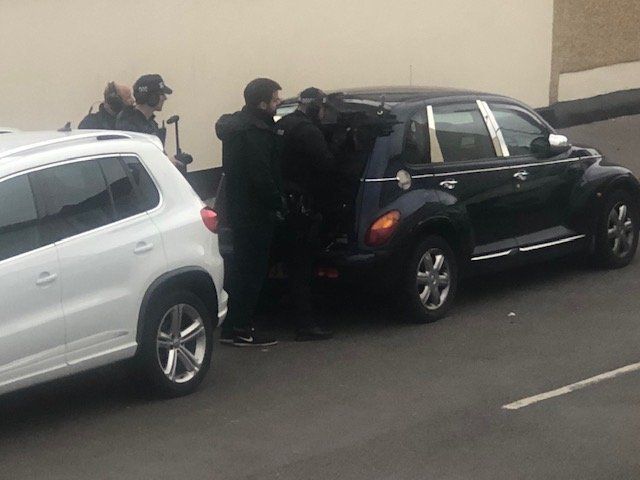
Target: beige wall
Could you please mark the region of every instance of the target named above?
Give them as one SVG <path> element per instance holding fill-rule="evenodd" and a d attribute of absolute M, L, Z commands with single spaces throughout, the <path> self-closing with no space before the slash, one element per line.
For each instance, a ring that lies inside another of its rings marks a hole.
<path fill-rule="evenodd" d="M 555 0 L 553 38 L 553 57 L 550 96 L 550 102 L 577 99 L 623 89 L 640 87 L 640 25 L 640 0 Z"/>
<path fill-rule="evenodd" d="M 0 124 L 25 129 L 55 129 L 71 119 L 76 126 L 109 79 L 131 83 L 142 73 L 160 72 L 174 91 L 160 118 L 180 113 L 182 147 L 196 156 L 196 170 L 220 164 L 220 146 L 213 136 L 213 122 L 220 114 L 237 109 L 242 103 L 241 92 L 246 82 L 257 76 L 269 76 L 282 83 L 284 96 L 292 96 L 310 84 L 326 89 L 355 86 L 400 85 L 409 83 L 409 65 L 413 65 L 413 84 L 438 85 L 473 88 L 512 95 L 536 106 L 547 105 L 552 45 L 553 0 L 484 0 L 480 3 L 466 0 L 361 0 L 183 0 L 179 2 L 164 0 L 22 0 L 3 3 L 0 27 L 3 66 L 0 70 Z"/>

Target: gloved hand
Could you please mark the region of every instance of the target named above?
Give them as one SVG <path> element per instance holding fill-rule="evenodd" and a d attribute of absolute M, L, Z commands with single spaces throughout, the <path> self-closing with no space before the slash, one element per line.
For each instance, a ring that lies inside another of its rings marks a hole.
<path fill-rule="evenodd" d="M 176 159 L 182 163 L 182 164 L 187 165 L 191 164 L 193 161 L 193 156 L 189 154 L 184 152 L 180 152 L 182 153 L 175 155 Z"/>

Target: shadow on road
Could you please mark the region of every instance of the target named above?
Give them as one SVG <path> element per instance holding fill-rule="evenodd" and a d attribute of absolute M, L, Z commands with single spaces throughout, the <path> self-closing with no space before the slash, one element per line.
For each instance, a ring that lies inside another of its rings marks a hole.
<path fill-rule="evenodd" d="M 78 418 L 127 409 L 149 402 L 135 389 L 126 366 L 121 363 L 53 382 L 12 393 L 0 397 L 0 440 L 10 438 L 12 434 L 34 425 L 43 425 L 48 428 L 62 422 L 66 423 Z M 319 315 L 334 329 L 336 336 L 347 335 L 356 337 L 387 332 L 391 329 L 403 328 L 408 325 L 398 319 L 397 308 L 382 295 L 356 289 L 336 290 L 316 298 Z M 498 292 L 500 296 L 512 295 L 545 285 L 570 281 L 572 277 L 593 274 L 593 270 L 582 262 L 570 259 L 525 267 L 514 270 L 464 279 L 457 300 L 459 309 L 471 307 L 479 303 L 491 302 Z M 288 312 L 286 297 L 263 309 L 258 321 L 278 333 L 279 338 L 286 339 L 294 329 Z"/>
<path fill-rule="evenodd" d="M 0 397 L 0 443 L 19 431 L 34 425 L 46 426 L 50 428 L 57 423 L 66 423 L 85 416 L 111 412 L 132 407 L 146 401 L 134 387 L 127 370 L 123 364 L 119 363 L 56 381 L 10 393 Z"/>

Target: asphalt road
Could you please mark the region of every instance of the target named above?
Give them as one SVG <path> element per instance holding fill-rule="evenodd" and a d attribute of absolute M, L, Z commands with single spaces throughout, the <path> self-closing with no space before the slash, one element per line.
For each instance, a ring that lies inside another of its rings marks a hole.
<path fill-rule="evenodd" d="M 567 260 L 469 280 L 462 286 L 457 307 L 446 320 L 426 326 L 409 325 L 374 299 L 345 296 L 328 302 L 322 311 L 336 329 L 336 339 L 325 343 L 296 344 L 282 317 L 272 318 L 283 342 L 265 351 L 216 347 L 211 372 L 197 394 L 178 400 L 150 402 L 138 399 L 121 368 L 113 367 L 0 398 L 0 479 L 367 479 L 582 479 L 631 479 L 640 477 L 640 413 L 640 372 L 631 373 L 517 410 L 504 410 L 501 406 L 640 361 L 640 260 L 620 271 L 595 271 L 580 262 Z M 613 160 L 640 172 L 640 117 L 629 117 L 566 130 L 571 140 L 599 146 Z"/>

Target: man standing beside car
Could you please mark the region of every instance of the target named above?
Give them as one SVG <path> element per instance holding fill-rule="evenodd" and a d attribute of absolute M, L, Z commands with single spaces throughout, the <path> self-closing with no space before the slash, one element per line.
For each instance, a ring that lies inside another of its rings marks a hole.
<path fill-rule="evenodd" d="M 326 184 L 323 180 L 336 169 L 336 160 L 329 147 L 320 126 L 326 112 L 327 97 L 324 92 L 311 86 L 300 93 L 297 110 L 279 120 L 275 128 L 283 134 L 282 171 L 285 192 L 289 203 L 289 214 L 282 240 L 287 251 L 285 261 L 288 272 L 290 289 L 297 326 L 296 341 L 324 340 L 332 337 L 332 332 L 321 325 L 318 319 L 314 316 L 311 300 L 311 286 L 314 270 L 314 259 L 322 217 L 320 197 L 326 194 Z"/>
<path fill-rule="evenodd" d="M 100 104 L 98 111 L 95 113 L 89 113 L 79 124 L 78 129 L 95 129 L 114 130 L 117 116 L 125 107 L 131 107 L 134 103 L 134 99 L 132 95 L 132 88 L 112 81 L 107 84 L 103 94 L 104 102 Z"/>
<path fill-rule="evenodd" d="M 277 82 L 266 78 L 259 78 L 249 82 L 244 91 L 245 106 L 237 113 L 223 115 L 216 124 L 216 134 L 223 143 L 223 169 L 225 174 L 226 192 L 224 201 L 227 208 L 226 215 L 232 230 L 233 248 L 233 259 L 230 265 L 229 286 L 229 313 L 223 325 L 220 342 L 237 346 L 265 346 L 274 345 L 278 342 L 269 336 L 256 332 L 252 320 L 263 284 L 267 276 L 270 250 L 276 224 L 283 220 L 286 208 L 282 194 L 279 166 L 279 139 L 275 133 L 273 117 L 280 102 L 279 93 L 281 87 Z"/>
<path fill-rule="evenodd" d="M 135 106 L 124 107 L 117 117 L 115 125 L 115 130 L 122 130 L 148 134 L 157 136 L 164 146 L 166 135 L 166 128 L 160 128 L 155 120 L 155 112 L 160 112 L 169 94 L 173 93 L 173 90 L 166 85 L 160 75 L 156 74 L 148 74 L 140 77 L 133 85 L 133 94 L 136 102 Z M 173 164 L 181 171 L 185 171 L 185 164 L 173 155 L 170 159 Z"/>

